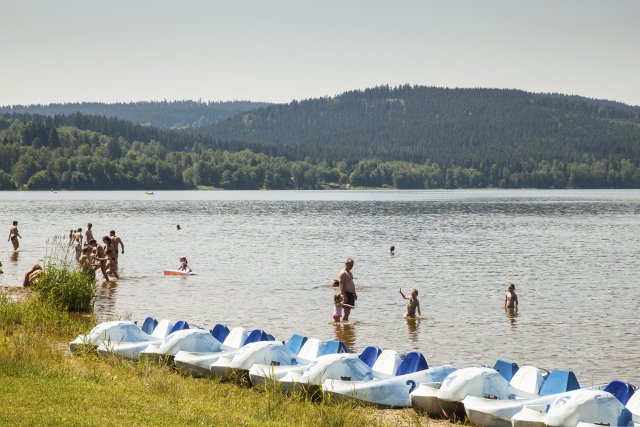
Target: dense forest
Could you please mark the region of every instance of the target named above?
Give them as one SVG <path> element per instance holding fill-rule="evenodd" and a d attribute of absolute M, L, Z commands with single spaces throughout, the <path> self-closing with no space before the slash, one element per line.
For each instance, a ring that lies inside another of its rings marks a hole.
<path fill-rule="evenodd" d="M 351 91 L 336 97 L 307 100 L 257 109 L 200 129 L 202 133 L 216 138 L 292 147 L 315 161 L 329 161 L 343 159 L 350 161 L 372 158 L 407 161 L 414 163 L 434 162 L 446 167 L 450 165 L 479 168 L 482 164 L 512 165 L 523 159 L 570 162 L 584 161 L 585 156 L 601 160 L 618 161 L 624 158 L 636 163 L 640 160 L 640 108 L 612 102 L 554 94 L 536 94 L 513 90 L 483 89 L 451 89 L 417 86 L 402 86 L 394 88 L 384 86 L 360 91 Z"/>
<path fill-rule="evenodd" d="M 160 101 L 156 102 L 104 103 L 89 102 L 42 105 L 37 104 L 33 105 L 0 106 L 0 114 L 23 113 L 49 116 L 62 115 L 69 115 L 77 113 L 124 119 L 133 123 L 162 128 L 194 128 L 213 124 L 244 112 L 268 105 L 267 103 L 244 101 L 214 102 L 188 101 Z"/>
<path fill-rule="evenodd" d="M 582 98 L 498 90 L 456 90 L 405 86 L 393 89 L 385 87 L 347 93 L 340 96 L 260 108 L 200 129 L 199 134 L 191 130 L 160 129 L 113 118 L 75 113 L 67 115 L 0 114 L 0 189 L 72 189 L 76 190 L 141 189 L 191 189 L 203 186 L 231 189 L 301 189 L 375 187 L 411 189 L 432 188 L 640 188 L 640 108 L 616 103 Z"/>

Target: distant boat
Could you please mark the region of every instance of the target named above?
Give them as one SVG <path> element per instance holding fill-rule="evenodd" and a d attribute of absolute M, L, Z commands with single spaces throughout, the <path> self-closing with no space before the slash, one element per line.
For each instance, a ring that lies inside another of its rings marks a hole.
<path fill-rule="evenodd" d="M 154 192 L 152 191 L 150 192 L 144 192 L 145 195 L 154 195 Z"/>

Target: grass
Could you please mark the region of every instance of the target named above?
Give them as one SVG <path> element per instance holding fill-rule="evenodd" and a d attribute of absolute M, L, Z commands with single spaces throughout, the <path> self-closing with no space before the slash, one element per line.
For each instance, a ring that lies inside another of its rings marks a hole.
<path fill-rule="evenodd" d="M 417 415 L 410 410 L 392 412 L 354 406 L 350 404 L 333 404 L 313 402 L 301 395 L 290 396 L 274 389 L 259 389 L 208 379 L 198 380 L 181 375 L 165 365 L 124 360 L 115 356 L 101 357 L 91 353 L 73 357 L 68 354 L 68 342 L 79 334 L 87 332 L 97 322 L 92 315 L 74 315 L 34 295 L 24 303 L 13 302 L 0 294 L 0 425 L 102 425 L 168 425 L 274 426 L 417 425 L 444 425 Z"/>

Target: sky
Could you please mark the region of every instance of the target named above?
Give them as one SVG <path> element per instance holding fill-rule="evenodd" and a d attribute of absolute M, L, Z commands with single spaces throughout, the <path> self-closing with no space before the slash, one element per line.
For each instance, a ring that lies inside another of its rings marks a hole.
<path fill-rule="evenodd" d="M 280 102 L 338 95 L 346 91 L 388 84 L 392 86 L 404 84 L 449 87 L 513 88 L 534 92 L 570 94 L 640 105 L 640 0 L 320 0 L 316 1 L 294 0 L 108 0 L 3 0 L 0 10 L 0 105 L 93 101 L 100 102 L 122 102 L 152 100 L 192 100 L 215 101 L 242 100 Z"/>

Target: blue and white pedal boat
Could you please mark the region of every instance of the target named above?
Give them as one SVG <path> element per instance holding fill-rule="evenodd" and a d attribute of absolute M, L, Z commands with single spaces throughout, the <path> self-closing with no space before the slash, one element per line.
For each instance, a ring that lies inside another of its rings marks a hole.
<path fill-rule="evenodd" d="M 165 320 L 158 322 L 154 317 L 147 317 L 144 322 L 142 328 L 130 321 L 110 321 L 101 323 L 95 326 L 89 333 L 80 335 L 70 343 L 70 349 L 73 354 L 83 351 L 87 349 L 95 350 L 101 345 L 110 345 L 116 343 L 132 342 L 147 343 L 158 341 L 165 337 L 174 325 L 170 320 Z"/>
<path fill-rule="evenodd" d="M 518 389 L 509 384 L 508 388 L 501 387 L 496 394 L 489 394 L 481 395 L 477 393 L 470 394 L 462 400 L 466 414 L 471 422 L 479 426 L 511 426 L 511 418 L 529 402 L 550 403 L 560 394 L 580 389 L 580 385 L 572 371 L 556 370 L 547 375 L 543 382 L 534 386 L 533 367 L 523 367 L 515 374 L 514 379 L 521 376 L 525 369 L 530 369 L 529 376 L 529 386 L 527 390 Z"/>
<path fill-rule="evenodd" d="M 633 426 L 633 414 L 625 405 L 634 394 L 636 388 L 628 383 L 616 380 L 609 383 L 602 391 L 596 387 L 588 387 L 521 402 L 519 409 L 510 419 L 510 425 L 519 427 L 550 426 L 554 427 L 593 426 Z"/>
<path fill-rule="evenodd" d="M 209 352 L 187 351 L 178 351 L 175 355 L 173 360 L 174 364 L 178 370 L 186 374 L 196 377 L 211 377 L 211 365 L 221 357 L 232 356 L 243 346 L 253 342 L 262 341 L 273 340 L 273 337 L 259 329 L 249 331 L 241 327 L 234 327 L 229 333 L 222 343 L 220 351 Z"/>
<path fill-rule="evenodd" d="M 640 392 L 636 392 L 630 397 L 625 406 L 632 416 L 632 420 L 634 423 L 634 427 L 640 427 Z"/>
<path fill-rule="evenodd" d="M 382 356 L 369 371 L 358 376 L 325 378 L 323 380 L 322 387 L 324 395 L 333 400 L 349 401 L 386 408 L 398 408 L 411 406 L 410 394 L 416 387 L 420 383 L 442 382 L 447 376 L 457 369 L 452 366 L 448 365 L 429 368 L 424 356 L 420 353 L 411 352 L 404 357 L 399 365 L 387 363 L 393 359 Z"/>
<path fill-rule="evenodd" d="M 147 348 L 150 345 L 159 343 L 172 333 L 180 330 L 189 328 L 188 323 L 181 320 L 174 323 L 168 320 L 160 320 L 151 335 L 152 339 L 148 341 L 115 341 L 106 342 L 98 346 L 97 350 L 98 354 L 104 356 L 113 354 L 130 359 L 137 360 L 140 352 Z"/>
<path fill-rule="evenodd" d="M 489 395 L 506 394 L 509 385 L 508 381 L 512 379 L 518 368 L 517 363 L 504 359 L 497 359 L 493 369 L 485 367 L 468 367 L 459 369 L 451 373 L 441 382 L 422 382 L 410 395 L 411 405 L 418 413 L 425 414 L 435 418 L 445 417 L 463 419 L 465 416 L 464 407 L 461 402 L 467 395 L 473 395 L 480 396 Z"/>
<path fill-rule="evenodd" d="M 139 353 L 139 359 L 157 362 L 167 363 L 171 364 L 176 354 L 181 351 L 198 352 L 220 352 L 222 349 L 222 343 L 212 336 L 209 330 L 201 329 L 186 329 L 174 332 L 158 343 L 153 343 Z"/>
<path fill-rule="evenodd" d="M 277 341 L 261 341 L 248 344 L 239 349 L 236 353 L 222 356 L 211 365 L 210 370 L 213 377 L 224 379 L 240 378 L 249 379 L 249 370 L 254 365 L 267 365 L 272 366 L 291 365 L 296 362 L 298 354 L 301 350 L 308 339 L 305 337 L 294 333 L 291 338 L 285 343 Z"/>
<path fill-rule="evenodd" d="M 258 364 L 260 363 L 253 364 L 249 370 L 250 381 L 254 386 L 278 383 L 293 373 L 297 373 L 301 374 L 311 363 L 319 357 L 325 355 L 341 353 L 348 353 L 349 351 L 345 344 L 335 340 L 323 341 L 313 338 L 309 338 L 304 344 L 296 356 L 297 357 L 288 364 Z"/>

